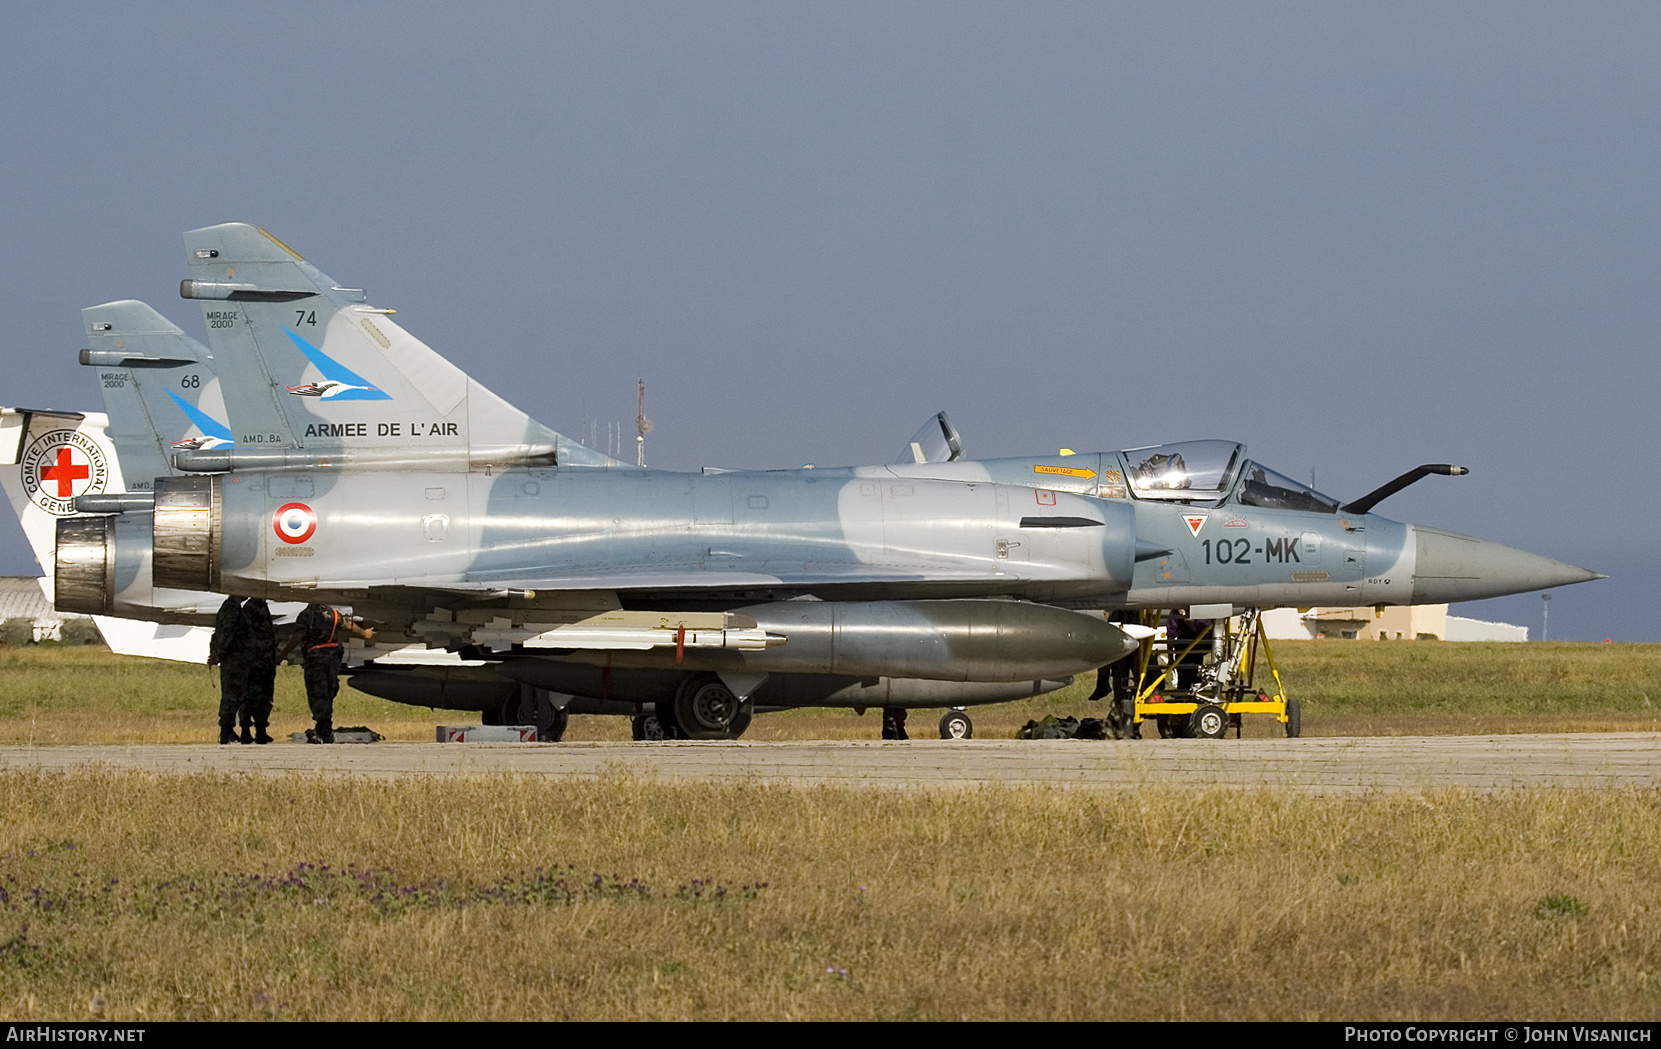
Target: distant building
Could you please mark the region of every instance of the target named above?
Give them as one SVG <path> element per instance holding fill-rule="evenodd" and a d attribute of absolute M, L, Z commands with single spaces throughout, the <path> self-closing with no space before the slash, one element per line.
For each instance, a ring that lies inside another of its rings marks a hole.
<path fill-rule="evenodd" d="M 84 621 L 85 617 L 73 617 L 61 615 L 52 607 L 45 590 L 46 581 L 44 577 L 0 577 L 0 625 L 9 620 L 28 620 L 32 625 L 32 637 L 34 641 L 59 640 L 64 622 L 68 619 L 80 619 Z"/>
<path fill-rule="evenodd" d="M 1529 632 L 1526 626 L 1484 621 L 1461 617 L 1447 616 L 1447 632 L 1444 639 L 1450 641 L 1492 641 L 1523 642 L 1529 640 Z"/>
<path fill-rule="evenodd" d="M 1501 623 L 1493 623 L 1448 615 L 1448 605 L 1386 606 L 1379 610 L 1372 606 L 1311 608 L 1303 610 L 1288 608 L 1265 611 L 1262 621 L 1271 639 L 1289 639 L 1422 640 L 1523 642 L 1529 639 L 1527 627 Z"/>

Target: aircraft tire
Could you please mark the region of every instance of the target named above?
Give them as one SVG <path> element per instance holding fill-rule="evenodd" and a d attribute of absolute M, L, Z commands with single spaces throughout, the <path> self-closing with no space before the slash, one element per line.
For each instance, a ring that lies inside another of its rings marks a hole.
<path fill-rule="evenodd" d="M 655 714 L 647 714 L 632 717 L 632 733 L 634 741 L 655 742 L 673 738 L 671 734 L 667 733 L 663 724 Z"/>
<path fill-rule="evenodd" d="M 1220 739 L 1225 738 L 1229 720 L 1223 708 L 1215 704 L 1206 703 L 1200 705 L 1189 718 L 1188 735 L 1192 738 Z"/>
<path fill-rule="evenodd" d="M 949 709 L 941 719 L 939 725 L 940 738 L 944 740 L 965 739 L 971 739 L 973 732 L 972 721 L 965 712 Z"/>
<path fill-rule="evenodd" d="M 715 675 L 705 673 L 687 678 L 681 685 L 672 704 L 675 723 L 685 738 L 703 740 L 727 739 L 741 703 L 731 689 Z M 663 704 L 659 703 L 660 717 Z"/>
<path fill-rule="evenodd" d="M 546 731 L 539 730 L 538 738 L 540 742 L 560 743 L 569 724 L 569 713 L 563 709 L 555 709 L 552 713 L 552 719 Z"/>
<path fill-rule="evenodd" d="M 749 701 L 744 701 L 740 705 L 729 726 L 727 739 L 738 739 L 747 731 L 753 719 L 754 713 L 754 704 Z"/>
<path fill-rule="evenodd" d="M 1288 738 L 1298 738 L 1301 733 L 1301 705 L 1297 698 L 1288 698 L 1286 702 L 1286 712 L 1288 720 L 1285 724 L 1285 733 Z"/>
<path fill-rule="evenodd" d="M 660 700 L 653 705 L 655 719 L 660 727 L 661 734 L 660 739 L 665 740 L 681 740 L 689 738 L 677 719 L 674 699 Z"/>

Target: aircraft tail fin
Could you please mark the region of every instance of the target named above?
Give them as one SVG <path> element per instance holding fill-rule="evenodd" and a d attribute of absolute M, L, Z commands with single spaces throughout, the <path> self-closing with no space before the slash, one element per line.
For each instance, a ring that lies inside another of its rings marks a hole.
<path fill-rule="evenodd" d="M 181 284 L 181 296 L 200 302 L 239 447 L 301 448 L 323 454 L 373 453 L 382 458 L 406 455 L 413 461 L 433 461 L 435 456 L 462 455 L 470 462 L 615 465 L 613 460 L 539 424 L 470 377 L 391 320 L 392 311 L 368 306 L 363 291 L 343 287 L 263 229 L 244 223 L 228 223 L 185 233 L 184 240 L 192 277 Z"/>
<path fill-rule="evenodd" d="M 48 601 L 53 600 L 52 579 L 54 569 L 58 519 L 75 515 L 74 499 L 82 495 L 124 491 L 121 469 L 114 446 L 106 435 L 107 419 L 103 414 L 0 408 L 0 488 L 4 489 L 44 576 Z"/>
<path fill-rule="evenodd" d="M 82 364 L 96 369 L 109 423 L 106 434 L 134 491 L 150 491 L 155 477 L 175 474 L 171 455 L 180 450 L 231 446 L 235 445 L 211 352 L 147 304 L 125 299 L 81 310 L 89 345 L 79 356 Z"/>

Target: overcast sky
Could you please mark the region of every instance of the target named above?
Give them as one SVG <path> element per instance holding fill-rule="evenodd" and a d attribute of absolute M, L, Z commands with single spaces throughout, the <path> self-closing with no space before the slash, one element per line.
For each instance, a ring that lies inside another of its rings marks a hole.
<path fill-rule="evenodd" d="M 651 466 L 774 467 L 887 462 L 928 414 L 947 409 L 975 458 L 1217 437 L 1245 441 L 1261 462 L 1351 498 L 1422 462 L 1459 462 L 1471 476 L 1429 479 L 1380 505 L 1385 515 L 1495 539 L 1610 574 L 1554 595 L 1552 638 L 1658 640 L 1657 485 L 1661 211 L 1661 6 L 1650 4 L 855 4 L 279 4 L 61 4 L 13 6 L 0 39 L 0 310 L 1 404 L 98 409 L 92 374 L 75 363 L 83 305 L 139 297 L 203 338 L 199 308 L 178 298 L 184 229 L 237 219 L 262 225 L 539 420 L 573 436 L 619 422 L 632 443 L 636 378 L 646 379 Z M 1457 613 L 1541 627 L 1538 594 L 1456 607 Z M 35 570 L 20 529 L 0 525 L 0 573 Z"/>

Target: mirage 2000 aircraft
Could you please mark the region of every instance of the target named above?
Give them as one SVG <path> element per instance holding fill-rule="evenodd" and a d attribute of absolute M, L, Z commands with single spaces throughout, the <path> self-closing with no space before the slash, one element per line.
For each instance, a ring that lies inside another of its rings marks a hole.
<path fill-rule="evenodd" d="M 1248 459 L 1243 445 L 1219 440 L 1081 455 L 974 461 L 917 452 L 907 464 L 837 469 L 677 473 L 626 466 L 546 428 L 475 382 L 372 306 L 258 227 L 233 222 L 187 233 L 184 297 L 200 301 L 227 414 L 228 437 L 172 452 L 173 475 L 81 509 L 120 512 L 59 527 L 58 592 L 97 605 L 134 571 L 132 544 L 119 542 L 121 517 L 148 518 L 153 587 L 349 605 L 383 636 L 450 656 L 450 665 L 367 664 L 352 684 L 402 701 L 475 710 L 516 703 L 520 684 L 553 692 L 563 707 L 638 711 L 697 739 L 736 736 L 756 706 L 956 707 L 1041 694 L 1132 652 L 1136 629 L 1105 622 L 1102 610 L 1225 605 L 1244 607 L 1459 602 L 1595 579 L 1595 573 L 1497 544 L 1388 520 L 1369 511 L 1413 474 L 1344 505 Z"/>

